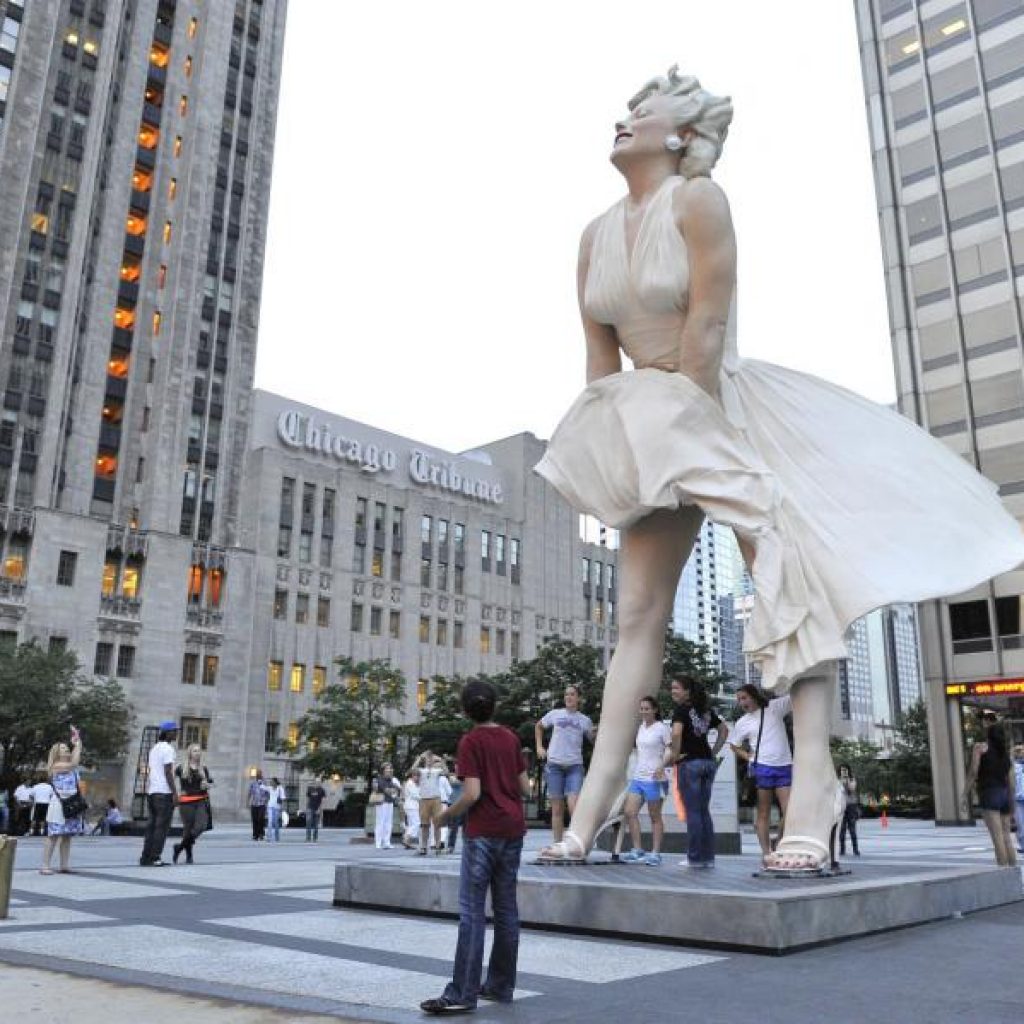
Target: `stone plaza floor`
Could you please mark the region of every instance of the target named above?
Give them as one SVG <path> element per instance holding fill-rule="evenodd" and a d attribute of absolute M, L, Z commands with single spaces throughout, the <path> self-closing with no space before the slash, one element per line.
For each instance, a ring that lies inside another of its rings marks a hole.
<path fill-rule="evenodd" d="M 449 973 L 457 926 L 453 921 L 331 907 L 335 865 L 340 859 L 412 857 L 401 849 L 385 852 L 350 842 L 354 831 L 327 831 L 318 845 L 304 844 L 302 832 L 287 831 L 281 844 L 252 844 L 244 827 L 227 825 L 201 838 L 194 867 L 138 868 L 139 839 L 76 838 L 70 875 L 39 875 L 40 840 L 19 840 L 11 912 L 0 924 L 0 1019 L 50 1023 L 73 1017 L 77 1024 L 124 1019 L 257 1024 L 333 1019 L 392 1022 L 422 1020 L 418 1001 L 441 993 Z M 573 1022 L 682 1019 L 689 1012 L 714 1020 L 788 1024 L 877 1021 L 1015 1021 L 1024 1020 L 1024 903 L 776 958 L 523 930 L 519 984 L 513 1007 L 480 1006 L 475 1019 L 487 1021 Z M 894 821 L 886 831 L 870 820 L 861 823 L 864 870 L 887 865 L 988 863 L 992 857 L 984 829 L 937 829 L 929 823 Z M 657 898 L 643 889 L 643 873 L 679 871 L 671 855 L 660 870 L 637 865 L 637 899 Z M 754 839 L 746 834 L 744 858 L 754 870 Z M 545 834 L 530 833 L 528 848 L 539 849 Z"/>

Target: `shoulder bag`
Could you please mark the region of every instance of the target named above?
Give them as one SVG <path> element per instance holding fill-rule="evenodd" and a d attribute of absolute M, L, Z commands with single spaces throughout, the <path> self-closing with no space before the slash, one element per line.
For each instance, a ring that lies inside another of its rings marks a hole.
<path fill-rule="evenodd" d="M 75 775 L 75 791 L 71 796 L 61 798 L 53 786 L 54 793 L 60 802 L 63 814 L 66 821 L 70 819 L 78 818 L 85 814 L 88 808 L 88 804 L 81 792 L 79 787 L 77 773 Z"/>
<path fill-rule="evenodd" d="M 747 773 L 743 784 L 742 801 L 745 806 L 754 806 L 757 801 L 757 782 L 755 769 L 763 730 L 765 713 L 766 709 L 762 708 L 761 716 L 753 759 L 747 762 Z"/>

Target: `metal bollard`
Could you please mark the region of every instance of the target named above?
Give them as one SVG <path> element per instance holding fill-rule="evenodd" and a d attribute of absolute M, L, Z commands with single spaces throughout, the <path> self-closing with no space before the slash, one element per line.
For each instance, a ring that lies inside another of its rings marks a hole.
<path fill-rule="evenodd" d="M 8 915 L 13 876 L 13 872 L 17 842 L 14 837 L 6 836 L 0 836 L 0 919 L 6 919 Z"/>

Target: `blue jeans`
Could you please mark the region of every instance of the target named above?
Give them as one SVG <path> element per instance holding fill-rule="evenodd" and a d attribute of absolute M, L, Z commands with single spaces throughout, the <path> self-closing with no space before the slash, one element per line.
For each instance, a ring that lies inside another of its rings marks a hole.
<path fill-rule="evenodd" d="M 318 831 L 319 827 L 320 811 L 307 806 L 306 811 L 306 841 L 318 841 Z"/>
<path fill-rule="evenodd" d="M 485 901 L 489 889 L 492 897 L 494 939 L 484 989 L 499 1002 L 511 1002 L 515 986 L 519 940 L 519 924 L 516 889 L 517 876 L 524 840 L 463 836 L 459 898 L 460 918 L 453 976 L 444 993 L 445 999 L 475 1007 L 480 989 L 485 935 Z"/>
<path fill-rule="evenodd" d="M 709 808 L 713 780 L 716 772 L 716 762 L 709 758 L 683 761 L 677 768 L 677 782 L 686 810 L 688 842 L 688 860 L 690 864 L 712 865 L 715 858 L 715 837 L 713 823 Z"/>
<path fill-rule="evenodd" d="M 280 841 L 281 811 L 281 807 L 268 807 L 268 817 L 269 837 L 271 841 Z"/>

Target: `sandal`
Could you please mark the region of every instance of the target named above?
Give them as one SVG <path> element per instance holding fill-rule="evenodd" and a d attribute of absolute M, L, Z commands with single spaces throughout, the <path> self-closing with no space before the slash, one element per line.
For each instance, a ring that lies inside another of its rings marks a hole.
<path fill-rule="evenodd" d="M 580 838 L 570 830 L 565 830 L 562 839 L 541 850 L 534 863 L 540 865 L 576 865 L 586 863 L 587 853 Z"/>
<path fill-rule="evenodd" d="M 844 814 L 844 801 L 841 789 L 837 786 L 833 809 L 833 815 L 828 844 L 815 837 L 799 835 L 784 835 L 778 842 L 774 850 L 764 860 L 763 873 L 793 876 L 818 876 L 828 871 L 836 864 L 835 847 L 838 828 Z M 787 846 L 797 848 L 787 853 Z"/>

